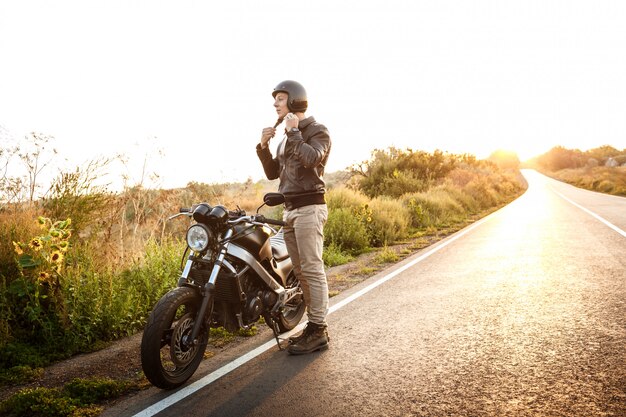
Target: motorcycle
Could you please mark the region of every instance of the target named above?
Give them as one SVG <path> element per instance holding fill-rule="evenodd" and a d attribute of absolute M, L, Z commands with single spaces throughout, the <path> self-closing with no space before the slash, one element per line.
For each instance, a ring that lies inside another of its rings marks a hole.
<path fill-rule="evenodd" d="M 276 206 L 285 202 L 281 193 L 268 193 L 254 215 L 248 215 L 241 209 L 230 211 L 220 205 L 213 207 L 206 203 L 180 209 L 179 213 L 170 217 L 187 216 L 194 220 L 186 232 L 187 248 L 182 259 L 189 253 L 177 286 L 162 297 L 155 306 L 148 319 L 141 342 L 141 360 L 144 374 L 153 385 L 163 389 L 173 389 L 185 383 L 194 373 L 202 361 L 208 342 L 210 328 L 222 327 L 231 332 L 241 329 L 248 330 L 262 318 L 272 330 L 280 349 L 279 334 L 292 330 L 300 321 L 306 308 L 300 284 L 293 271 L 292 263 L 287 252 L 282 227 L 277 231 L 271 226 L 284 226 L 284 222 L 267 218 L 258 212 L 264 206 Z"/>

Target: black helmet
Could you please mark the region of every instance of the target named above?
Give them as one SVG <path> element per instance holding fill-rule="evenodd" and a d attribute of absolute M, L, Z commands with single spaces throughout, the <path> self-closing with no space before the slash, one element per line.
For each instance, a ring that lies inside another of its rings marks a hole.
<path fill-rule="evenodd" d="M 278 84 L 274 89 L 272 94 L 274 98 L 279 92 L 284 92 L 288 94 L 288 101 L 287 105 L 289 110 L 293 112 L 305 112 L 308 106 L 306 90 L 304 88 L 300 83 L 290 80 L 285 80 Z"/>

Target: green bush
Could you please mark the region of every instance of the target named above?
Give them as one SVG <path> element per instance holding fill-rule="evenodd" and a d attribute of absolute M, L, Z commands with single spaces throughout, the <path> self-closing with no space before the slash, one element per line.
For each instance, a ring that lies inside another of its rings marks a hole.
<path fill-rule="evenodd" d="M 620 150 L 608 145 L 604 145 L 584 152 L 577 149 L 569 149 L 559 146 L 553 148 L 547 152 L 535 158 L 531 161 L 531 165 L 536 166 L 540 169 L 554 172 L 566 169 L 577 169 L 589 164 L 590 159 L 604 165 L 610 156 L 620 162 L 626 153 L 626 149 Z"/>
<path fill-rule="evenodd" d="M 33 368 L 28 365 L 20 365 L 5 369 L 4 367 L 0 368 L 0 386 L 25 383 L 26 382 L 33 381 L 40 377 L 43 373 L 43 368 Z"/>
<path fill-rule="evenodd" d="M 387 197 L 378 197 L 371 200 L 369 207 L 371 208 L 371 216 L 372 220 L 369 226 L 370 230 L 370 244 L 374 247 L 379 247 L 396 242 L 409 236 L 410 216 L 409 212 L 400 200 L 394 199 Z"/>
<path fill-rule="evenodd" d="M 437 188 L 426 192 L 420 193 L 408 194 L 403 197 L 403 202 L 411 214 L 411 223 L 413 227 L 420 228 L 447 224 L 457 222 L 465 217 L 466 210 L 461 203 L 456 200 L 449 192 L 446 188 Z"/>
<path fill-rule="evenodd" d="M 66 267 L 58 279 L 56 297 L 63 301 L 48 306 L 49 298 L 42 298 L 42 286 L 46 282 L 34 281 L 25 276 L 15 278 L 1 296 L 8 299 L 3 304 L 8 305 L 12 340 L 0 347 L 0 368 L 7 371 L 0 379 L 7 379 L 20 376 L 9 370 L 22 365 L 38 368 L 80 352 L 90 351 L 103 341 L 108 341 L 133 334 L 143 327 L 150 310 L 162 295 L 177 284 L 183 246 L 179 241 L 170 240 L 160 243 L 152 241 L 147 243 L 145 256 L 123 270 L 116 270 L 111 267 L 103 269 L 98 261 L 98 248 L 84 244 L 67 252 L 65 257 Z"/>
<path fill-rule="evenodd" d="M 463 217 L 465 217 L 468 213 L 471 214 L 477 213 L 480 209 L 480 204 L 469 194 L 465 192 L 463 188 L 456 187 L 452 184 L 447 182 L 435 188 L 438 190 L 442 190 L 445 193 L 462 207 Z"/>
<path fill-rule="evenodd" d="M 381 264 L 397 262 L 399 259 L 399 257 L 394 250 L 389 248 L 390 247 L 385 246 L 381 251 L 377 253 L 373 260 L 375 264 Z"/>
<path fill-rule="evenodd" d="M 408 192 L 412 192 L 428 189 L 428 182 L 424 179 L 417 176 L 419 174 L 409 171 L 400 171 L 396 170 L 389 175 L 378 177 L 371 176 L 361 179 L 360 185 L 366 192 L 368 196 L 372 197 L 385 195 L 396 198 Z"/>
<path fill-rule="evenodd" d="M 35 345 L 31 345 L 18 341 L 14 340 L 5 344 L 0 351 L 0 367 L 4 369 L 18 367 L 22 365 L 28 365 L 34 368 L 38 368 L 47 365 L 47 361 L 41 357 L 41 348 Z"/>
<path fill-rule="evenodd" d="M 385 150 L 373 150 L 372 159 L 361 164 L 352 171 L 360 176 L 358 180 L 359 189 L 369 197 L 385 196 L 398 197 L 407 193 L 425 191 L 433 182 L 445 177 L 459 162 L 468 161 L 467 157 L 447 153 L 437 150 L 431 154 L 423 151 L 414 151 L 410 149 L 403 150 L 392 147 Z"/>
<path fill-rule="evenodd" d="M 354 214 L 353 210 L 346 208 L 338 208 L 329 211 L 328 219 L 324 229 L 324 239 L 327 246 L 335 245 L 341 250 L 356 254 L 361 252 L 369 245 L 369 238 L 365 224 Z"/>
<path fill-rule="evenodd" d="M 18 306 L 14 305 L 15 297 L 9 292 L 13 282 L 20 277 L 20 271 L 17 254 L 13 242 L 26 242 L 41 231 L 35 220 L 40 213 L 35 207 L 25 207 L 21 208 L 15 207 L 14 210 L 6 209 L 0 210 L 0 348 L 11 340 L 15 329 L 14 322 L 16 315 L 23 313 Z"/>
<path fill-rule="evenodd" d="M 173 240 L 158 244 L 154 241 L 147 242 L 145 256 L 130 267 L 118 272 L 111 270 L 99 271 L 91 262 L 93 253 L 76 260 L 76 265 L 66 276 L 64 286 L 66 293 L 68 316 L 73 328 L 75 350 L 89 349 L 90 345 L 98 340 L 111 340 L 132 334 L 143 327 L 150 310 L 162 295 L 177 284 L 177 278 L 179 274 L 181 257 L 184 246 L 178 241 Z"/>
<path fill-rule="evenodd" d="M 481 209 L 484 209 L 496 206 L 499 201 L 499 196 L 493 187 L 492 183 L 482 176 L 469 182 L 464 189 L 475 201 L 477 201 Z"/>
<path fill-rule="evenodd" d="M 336 243 L 332 243 L 325 247 L 323 253 L 323 257 L 324 265 L 328 267 L 336 266 L 345 264 L 353 260 L 353 256 L 343 251 Z"/>
<path fill-rule="evenodd" d="M 338 187 L 327 192 L 326 199 L 329 211 L 342 208 L 345 209 L 354 209 L 356 210 L 368 204 L 370 199 L 358 190 L 352 190 L 345 187 Z"/>
<path fill-rule="evenodd" d="M 109 398 L 115 398 L 128 389 L 129 384 L 122 381 L 117 381 L 107 378 L 101 379 L 73 379 L 70 383 L 66 384 L 63 390 L 65 394 L 79 402 L 82 405 L 86 405 L 95 404 Z"/>
<path fill-rule="evenodd" d="M 578 187 L 620 196 L 626 196 L 626 167 L 613 167 L 615 168 L 600 166 L 602 167 L 589 167 L 577 169 L 566 169 L 550 174 L 552 176 L 561 181 L 569 183 Z"/>
<path fill-rule="evenodd" d="M 65 385 L 64 389 L 39 388 L 22 390 L 0 404 L 0 414 L 13 417 L 94 417 L 100 415 L 102 408 L 96 405 L 106 400 L 117 397 L 133 388 L 132 384 L 125 382 L 115 381 L 107 378 L 103 379 L 76 379 Z"/>
<path fill-rule="evenodd" d="M 61 417 L 70 416 L 79 408 L 75 401 L 61 395 L 59 390 L 47 388 L 39 388 L 35 389 L 27 389 L 22 391 L 0 404 L 0 412 L 6 413 L 7 416 L 13 416 L 17 417 L 26 416 L 44 416 Z"/>

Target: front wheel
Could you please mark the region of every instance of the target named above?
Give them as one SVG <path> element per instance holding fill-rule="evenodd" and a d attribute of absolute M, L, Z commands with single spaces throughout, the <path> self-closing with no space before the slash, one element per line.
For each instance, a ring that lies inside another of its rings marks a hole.
<path fill-rule="evenodd" d="M 202 299 L 194 289 L 186 287 L 178 287 L 169 292 L 159 301 L 150 315 L 141 341 L 141 358 L 143 371 L 148 380 L 154 385 L 163 389 L 172 389 L 181 385 L 191 377 L 198 367 L 203 357 L 207 344 L 209 330 L 203 325 L 195 343 L 187 343 L 193 328 Z M 212 306 L 208 305 L 208 311 L 212 311 Z"/>

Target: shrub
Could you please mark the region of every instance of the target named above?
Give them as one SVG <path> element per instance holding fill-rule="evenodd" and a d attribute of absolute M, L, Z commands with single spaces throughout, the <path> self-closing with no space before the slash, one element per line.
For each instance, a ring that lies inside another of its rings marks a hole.
<path fill-rule="evenodd" d="M 498 167 L 506 169 L 518 169 L 520 165 L 520 161 L 518 156 L 516 152 L 501 149 L 493 152 L 491 154 L 488 158 L 488 161 L 495 163 Z"/>
<path fill-rule="evenodd" d="M 47 341 L 56 340 L 63 332 L 65 325 L 65 305 L 60 286 L 60 280 L 66 264 L 65 257 L 70 246 L 69 239 L 71 235 L 70 219 L 54 222 L 47 218 L 39 217 L 37 223 L 40 229 L 35 236 L 24 241 L 12 242 L 17 260 L 18 271 L 9 282 L 4 281 L 2 288 L 4 292 L 2 299 L 9 307 L 8 323 L 15 337 L 35 345 L 55 345 L 55 349 L 43 349 L 43 350 L 64 352 L 63 348 Z M 20 365 L 19 362 L 8 365 Z"/>
<path fill-rule="evenodd" d="M 476 178 L 476 172 L 468 168 L 462 167 L 458 167 L 451 171 L 446 178 L 446 182 L 451 183 L 453 186 L 461 188 L 465 187 L 469 182 Z"/>
<path fill-rule="evenodd" d="M 363 251 L 369 245 L 369 236 L 365 224 L 360 218 L 355 215 L 354 209 L 346 208 L 338 208 L 330 210 L 327 222 L 324 228 L 324 239 L 327 246 L 335 246 L 340 250 L 349 252 L 353 254 L 357 254 Z"/>
<path fill-rule="evenodd" d="M 615 195 L 626 196 L 626 167 L 590 167 L 579 169 L 565 169 L 551 174 L 553 177 L 579 187 L 583 188 Z"/>
<path fill-rule="evenodd" d="M 370 225 L 370 242 L 371 246 L 378 247 L 394 243 L 401 239 L 405 238 L 409 235 L 410 215 L 408 210 L 399 200 L 386 197 L 377 197 L 371 201 L 370 205 L 372 221 Z"/>
<path fill-rule="evenodd" d="M 9 368 L 8 370 L 0 369 L 0 386 L 7 385 L 15 384 L 19 384 L 30 381 L 33 381 L 39 378 L 43 373 L 43 368 L 33 368 L 27 365 L 20 365 Z"/>
<path fill-rule="evenodd" d="M 336 243 L 332 243 L 325 247 L 323 253 L 323 260 L 325 266 L 330 267 L 345 264 L 351 261 L 353 258 L 351 255 L 341 250 L 341 248 Z"/>
<path fill-rule="evenodd" d="M 35 389 L 27 389 L 19 392 L 0 404 L 0 411 L 9 413 L 13 416 L 52 416 L 65 417 L 73 414 L 78 408 L 75 402 L 65 397 L 61 396 L 59 390 L 47 388 L 39 388 Z"/>
<path fill-rule="evenodd" d="M 464 189 L 479 205 L 481 209 L 497 206 L 499 199 L 497 193 L 494 189 L 490 181 L 483 177 L 479 177 L 469 182 Z"/>
<path fill-rule="evenodd" d="M 72 218 L 75 227 L 82 230 L 98 228 L 101 226 L 101 220 L 110 210 L 115 201 L 114 195 L 108 191 L 106 186 L 95 185 L 98 178 L 106 175 L 106 171 L 114 160 L 106 158 L 87 162 L 83 167 L 76 167 L 74 171 L 68 172 L 61 172 L 53 181 L 46 198 L 41 201 L 46 216 L 52 218 Z"/>
<path fill-rule="evenodd" d="M 65 385 L 63 390 L 65 394 L 79 402 L 82 405 L 94 404 L 109 398 L 114 398 L 118 396 L 128 388 L 129 384 L 125 382 L 115 381 L 109 378 L 104 378 L 100 379 L 75 379 Z"/>
<path fill-rule="evenodd" d="M 461 220 L 464 216 L 465 210 L 463 206 L 451 196 L 449 192 L 444 188 L 439 188 L 426 192 L 405 195 L 403 199 L 405 205 L 411 213 L 412 226 L 420 228 L 445 224 Z"/>
<path fill-rule="evenodd" d="M 326 199 L 329 211 L 340 208 L 351 209 L 357 209 L 368 204 L 370 199 L 357 190 L 352 190 L 345 187 L 339 187 L 331 190 L 326 194 Z"/>
<path fill-rule="evenodd" d="M 12 396 L 0 404 L 0 413 L 17 417 L 27 416 L 32 417 L 63 417 L 67 416 L 82 417 L 94 417 L 100 415 L 102 408 L 96 405 L 108 399 L 114 398 L 125 392 L 134 389 L 133 385 L 126 382 L 115 381 L 107 378 L 103 379 L 76 379 L 65 385 L 64 389 L 47 388 L 25 389 Z"/>
<path fill-rule="evenodd" d="M 447 182 L 435 188 L 444 192 L 464 209 L 462 210 L 464 218 L 468 213 L 470 214 L 477 213 L 480 209 L 480 205 L 471 195 L 464 191 L 464 188 L 456 187 L 448 182 Z"/>
<path fill-rule="evenodd" d="M 375 150 L 372 154 L 372 159 L 361 164 L 352 171 L 362 177 L 358 181 L 359 187 L 367 196 L 374 197 L 383 195 L 398 197 L 406 193 L 423 191 L 429 187 L 432 182 L 444 177 L 453 169 L 459 161 L 466 159 L 462 156 L 444 153 L 438 150 L 430 154 L 423 151 L 403 150 L 391 147 L 386 150 Z"/>
<path fill-rule="evenodd" d="M 12 323 L 15 318 L 15 313 L 19 314 L 20 310 L 13 303 L 13 297 L 9 292 L 12 283 L 20 277 L 20 271 L 13 242 L 20 242 L 29 241 L 31 237 L 39 233 L 40 229 L 36 222 L 32 221 L 41 213 L 34 207 L 13 208 L 6 208 L 0 211 L 0 348 L 12 339 Z"/>
<path fill-rule="evenodd" d="M 183 246 L 176 240 L 168 240 L 159 245 L 154 240 L 146 243 L 146 253 L 144 257 L 122 271 L 100 270 L 91 261 L 97 253 L 82 252 L 79 258 L 74 258 L 75 265 L 66 275 L 63 287 L 66 293 L 68 316 L 74 330 L 72 343 L 77 351 L 84 350 L 98 340 L 110 340 L 132 334 L 142 328 L 150 310 L 162 295 L 177 284 L 177 277 L 180 270 L 180 263 Z"/>
<path fill-rule="evenodd" d="M 396 262 L 399 260 L 399 257 L 394 250 L 386 246 L 374 257 L 374 263 L 378 264 L 382 264 Z"/>

